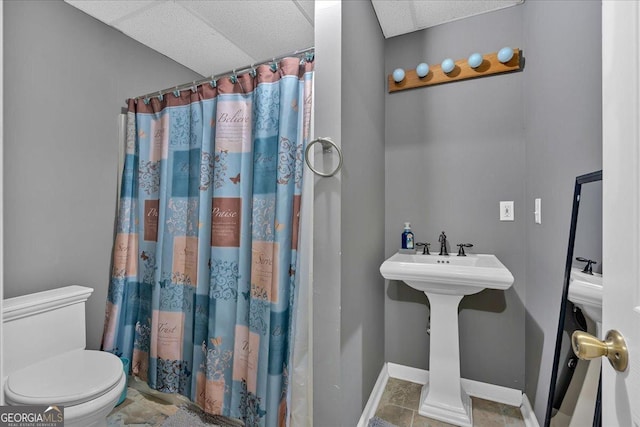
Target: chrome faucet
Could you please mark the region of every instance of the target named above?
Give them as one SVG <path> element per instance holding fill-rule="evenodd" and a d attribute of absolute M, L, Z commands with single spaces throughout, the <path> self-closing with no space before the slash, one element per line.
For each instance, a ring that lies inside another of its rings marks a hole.
<path fill-rule="evenodd" d="M 576 257 L 576 260 L 580 262 L 585 262 L 586 264 L 582 272 L 588 274 L 593 275 L 592 269 L 592 265 L 597 263 L 598 262 L 592 260 L 581 257 Z"/>
<path fill-rule="evenodd" d="M 423 243 L 419 242 L 415 244 L 417 248 L 418 247 L 422 246 L 423 247 L 423 251 L 422 254 L 425 255 L 430 255 L 430 253 L 429 249 L 430 243 L 426 242 L 427 243 Z"/>
<path fill-rule="evenodd" d="M 469 243 L 465 243 L 461 244 L 457 244 L 457 245 L 459 248 L 458 255 L 456 256 L 467 256 L 464 250 L 465 246 L 466 248 L 470 248 L 473 247 L 473 244 Z"/>
<path fill-rule="evenodd" d="M 449 254 L 447 250 L 446 245 L 447 240 L 446 239 L 446 235 L 444 231 L 442 231 L 440 236 L 439 237 L 440 247 L 440 251 L 439 255 L 443 255 L 448 256 Z"/>

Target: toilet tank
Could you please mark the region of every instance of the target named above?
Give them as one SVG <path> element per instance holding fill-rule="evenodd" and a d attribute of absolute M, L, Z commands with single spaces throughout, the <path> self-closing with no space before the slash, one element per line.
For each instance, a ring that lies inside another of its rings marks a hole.
<path fill-rule="evenodd" d="M 74 285 L 3 300 L 3 327 L 4 341 L 2 350 L 4 374 L 6 376 L 19 369 L 52 356 L 76 349 L 84 349 L 86 345 L 85 303 L 93 291 L 92 288 Z"/>

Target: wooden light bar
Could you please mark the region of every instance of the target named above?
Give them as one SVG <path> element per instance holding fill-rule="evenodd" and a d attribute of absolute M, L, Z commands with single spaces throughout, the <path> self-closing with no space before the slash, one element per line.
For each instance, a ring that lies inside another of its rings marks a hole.
<path fill-rule="evenodd" d="M 420 79 L 415 70 L 408 70 L 403 80 L 398 83 L 395 82 L 391 73 L 388 77 L 388 93 L 421 87 L 434 85 L 499 74 L 521 71 L 523 67 L 522 54 L 521 49 L 514 49 L 514 55 L 508 62 L 502 63 L 498 60 L 496 52 L 483 55 L 483 62 L 476 68 L 472 68 L 468 65 L 467 58 L 462 59 L 455 61 L 455 68 L 448 74 L 443 72 L 440 64 L 429 66 L 429 73 L 424 77 Z"/>

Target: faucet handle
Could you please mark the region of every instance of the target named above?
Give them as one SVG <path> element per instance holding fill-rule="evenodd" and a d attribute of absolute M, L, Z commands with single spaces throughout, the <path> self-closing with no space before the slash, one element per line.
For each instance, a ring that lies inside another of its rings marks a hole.
<path fill-rule="evenodd" d="M 576 260 L 580 262 L 585 262 L 586 264 L 583 270 L 581 271 L 587 274 L 593 275 L 592 269 L 592 265 L 597 263 L 598 262 L 592 260 L 581 257 L 576 257 Z"/>
<path fill-rule="evenodd" d="M 423 251 L 422 254 L 425 255 L 430 255 L 429 249 L 430 243 L 426 242 L 426 243 L 417 242 L 415 245 L 418 247 L 421 246 L 423 247 Z"/>
<path fill-rule="evenodd" d="M 470 248 L 473 247 L 473 244 L 469 243 L 462 243 L 456 245 L 459 247 L 459 251 L 457 256 L 466 256 L 466 254 L 464 250 L 465 246 L 466 248 Z"/>

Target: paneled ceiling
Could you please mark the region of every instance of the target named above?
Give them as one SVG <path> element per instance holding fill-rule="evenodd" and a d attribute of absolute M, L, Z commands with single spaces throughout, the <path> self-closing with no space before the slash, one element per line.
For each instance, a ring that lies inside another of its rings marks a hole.
<path fill-rule="evenodd" d="M 523 3 L 524 0 L 371 0 L 385 37 L 386 38 L 400 35 L 438 25 L 476 15 Z"/>
<path fill-rule="evenodd" d="M 218 74 L 265 60 L 314 45 L 314 0 L 128 0 L 66 0 L 64 1 L 149 47 L 204 76 Z M 371 0 L 385 37 L 392 37 L 470 16 L 522 3 L 525 0 Z"/>
<path fill-rule="evenodd" d="M 314 34 L 314 0 L 282 0 L 275 1 L 253 0 L 211 0 L 207 1 L 165 0 L 64 0 L 69 4 L 183 65 L 204 76 L 222 73 L 279 55 L 313 46 Z"/>

